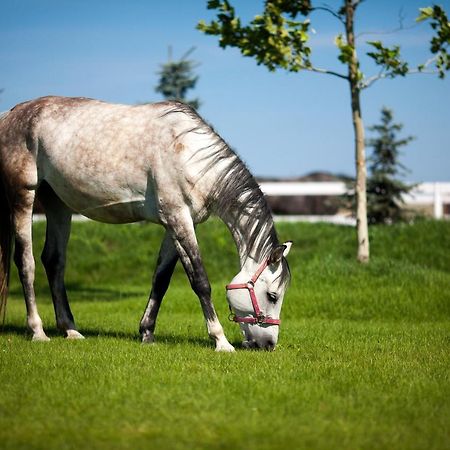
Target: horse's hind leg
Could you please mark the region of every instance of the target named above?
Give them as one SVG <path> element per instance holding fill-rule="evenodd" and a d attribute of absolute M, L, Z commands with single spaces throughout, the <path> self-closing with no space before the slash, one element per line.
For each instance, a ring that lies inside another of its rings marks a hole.
<path fill-rule="evenodd" d="M 154 331 L 157 317 L 162 300 L 166 292 L 178 258 L 178 253 L 174 245 L 173 240 L 167 231 L 161 246 L 156 269 L 153 278 L 152 288 L 146 309 L 140 323 L 140 331 L 143 343 L 154 343 Z"/>
<path fill-rule="evenodd" d="M 76 329 L 74 319 L 69 305 L 64 282 L 64 276 L 66 257 L 66 250 L 70 234 L 72 212 L 59 198 L 47 183 L 43 182 L 38 191 L 38 198 L 44 208 L 47 220 L 46 237 L 44 248 L 41 257 L 47 276 L 50 288 L 55 311 L 57 327 L 66 334 L 67 338 L 72 339 L 82 339 L 83 337 Z"/>
<path fill-rule="evenodd" d="M 13 224 L 15 235 L 15 245 L 14 260 L 18 270 L 23 289 L 26 304 L 27 314 L 27 324 L 33 334 L 33 340 L 41 341 L 45 341 L 49 340 L 43 329 L 42 321 L 38 313 L 35 297 L 34 287 L 35 265 L 32 248 L 32 212 L 35 194 L 34 190 L 23 188 L 16 191 L 13 198 L 12 207 Z"/>

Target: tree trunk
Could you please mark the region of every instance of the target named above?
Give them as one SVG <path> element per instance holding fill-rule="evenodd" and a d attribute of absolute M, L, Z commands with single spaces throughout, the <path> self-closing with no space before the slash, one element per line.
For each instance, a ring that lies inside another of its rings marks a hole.
<path fill-rule="evenodd" d="M 364 134 L 364 128 L 359 101 L 359 90 L 351 86 L 352 118 L 355 136 L 355 151 L 356 173 L 356 182 L 355 186 L 357 210 L 356 212 L 358 248 L 357 255 L 358 261 L 364 263 L 369 261 L 369 240 L 367 214 L 366 181 L 367 174 L 366 169 Z"/>
<path fill-rule="evenodd" d="M 369 261 L 369 241 L 367 215 L 366 180 L 365 142 L 364 137 L 364 127 L 361 113 L 360 100 L 360 89 L 358 85 L 359 79 L 359 65 L 356 50 L 354 31 L 354 14 L 359 1 L 351 0 L 345 0 L 346 24 L 346 36 L 348 44 L 353 50 L 350 60 L 348 61 L 349 79 L 351 98 L 352 120 L 354 129 L 355 139 L 356 184 L 355 188 L 357 208 L 356 214 L 357 224 L 357 235 L 358 243 L 357 258 L 359 262 L 366 263 Z"/>

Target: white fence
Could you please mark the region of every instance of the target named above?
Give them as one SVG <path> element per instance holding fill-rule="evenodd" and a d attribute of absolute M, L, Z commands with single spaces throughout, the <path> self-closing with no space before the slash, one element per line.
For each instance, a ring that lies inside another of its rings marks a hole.
<path fill-rule="evenodd" d="M 262 190 L 266 195 L 271 196 L 339 196 L 348 191 L 345 182 L 262 182 L 260 185 Z M 418 185 L 407 195 L 403 196 L 407 205 L 421 205 L 425 206 L 429 205 L 433 205 L 433 216 L 438 219 L 443 218 L 444 214 L 444 204 L 450 204 L 450 182 L 426 182 Z"/>
<path fill-rule="evenodd" d="M 260 183 L 261 188 L 264 193 L 269 196 L 338 196 L 347 192 L 346 184 L 342 182 L 284 182 L 264 182 Z M 438 219 L 444 218 L 444 204 L 450 204 L 450 182 L 429 182 L 417 185 L 410 193 L 404 197 L 405 203 L 409 205 L 424 206 L 433 207 L 433 216 Z M 275 221 L 296 221 L 319 222 L 328 222 L 343 225 L 349 225 L 354 226 L 356 222 L 355 218 L 337 215 L 316 216 L 308 215 L 287 215 L 283 216 L 275 216 Z M 37 214 L 33 217 L 35 221 L 46 220 L 44 215 Z M 77 221 L 90 220 L 80 215 L 75 215 L 73 219 Z"/>

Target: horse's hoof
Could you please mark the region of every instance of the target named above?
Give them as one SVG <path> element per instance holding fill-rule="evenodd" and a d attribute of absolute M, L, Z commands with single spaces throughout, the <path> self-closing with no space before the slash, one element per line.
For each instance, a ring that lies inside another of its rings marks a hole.
<path fill-rule="evenodd" d="M 50 338 L 44 333 L 40 334 L 34 334 L 32 338 L 32 341 L 37 342 L 46 342 L 50 341 Z"/>
<path fill-rule="evenodd" d="M 235 352 L 235 348 L 227 341 L 219 343 L 216 344 L 215 352 Z"/>
<path fill-rule="evenodd" d="M 146 332 L 142 333 L 142 344 L 153 344 L 155 343 L 155 339 L 153 333 L 149 332 Z"/>
<path fill-rule="evenodd" d="M 72 330 L 66 330 L 66 339 L 75 340 L 81 340 L 86 338 L 82 335 L 82 334 L 75 330 L 71 329 Z"/>

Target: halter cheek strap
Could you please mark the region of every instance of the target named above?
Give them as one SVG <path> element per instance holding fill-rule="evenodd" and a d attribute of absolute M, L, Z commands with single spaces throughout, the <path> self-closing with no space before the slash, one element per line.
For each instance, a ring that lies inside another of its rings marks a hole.
<path fill-rule="evenodd" d="M 247 283 L 230 284 L 226 286 L 226 290 L 248 289 L 254 312 L 254 317 L 240 317 L 233 313 L 230 314 L 230 320 L 240 323 L 244 323 L 257 324 L 280 325 L 281 321 L 280 319 L 274 319 L 263 314 L 259 306 L 254 288 L 256 282 L 262 273 L 268 265 L 268 259 L 266 259 Z"/>

